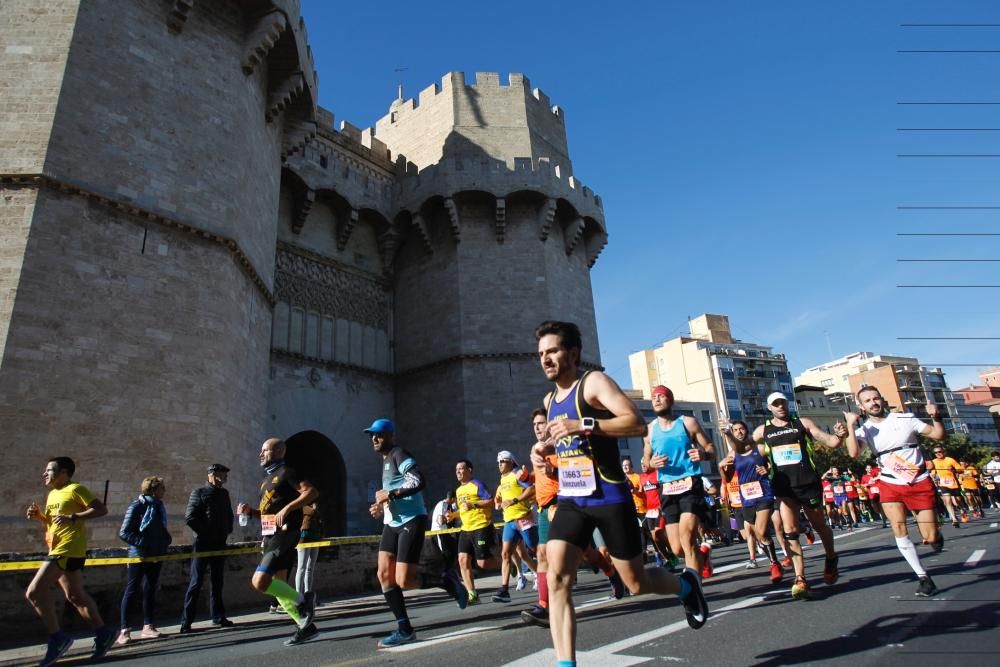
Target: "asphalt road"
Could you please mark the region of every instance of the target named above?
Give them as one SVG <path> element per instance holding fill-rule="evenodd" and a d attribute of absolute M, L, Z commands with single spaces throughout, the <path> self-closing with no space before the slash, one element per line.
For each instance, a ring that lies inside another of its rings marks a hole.
<path fill-rule="evenodd" d="M 1000 645 L 1000 513 L 994 511 L 958 530 L 945 526 L 946 549 L 938 555 L 918 546 L 924 564 L 941 591 L 935 598 L 915 598 L 916 580 L 902 559 L 888 529 L 863 528 L 850 533 L 835 532 L 842 579 L 830 588 L 821 584 L 822 548 L 807 547 L 807 573 L 814 584 L 815 600 L 798 602 L 789 598 L 790 579 L 772 586 L 765 567 L 745 571 L 746 549 L 742 544 L 715 549 L 716 574 L 705 584 L 712 617 L 698 632 L 688 628 L 677 598 L 637 597 L 612 600 L 605 578 L 582 572 L 574 600 L 579 610 L 578 664 L 606 666 L 671 662 L 704 665 L 774 665 L 850 663 L 856 665 L 998 665 Z M 316 614 L 321 637 L 297 648 L 282 645 L 295 628 L 287 618 L 261 614 L 235 617 L 238 627 L 144 641 L 112 650 L 104 664 L 129 665 L 272 665 L 276 666 L 393 664 L 473 667 L 512 664 L 518 667 L 556 664 L 547 630 L 521 624 L 518 613 L 535 602 L 533 592 L 513 593 L 510 605 L 488 602 L 497 578 L 489 577 L 479 586 L 484 603 L 461 612 L 442 592 L 425 590 L 406 594 L 419 642 L 387 650 L 376 650 L 375 643 L 395 626 L 381 596 L 354 597 L 323 604 Z M 43 652 L 41 646 L 0 653 L 0 664 L 35 664 Z M 88 664 L 84 657 L 91 641 L 80 640 L 61 665 Z"/>

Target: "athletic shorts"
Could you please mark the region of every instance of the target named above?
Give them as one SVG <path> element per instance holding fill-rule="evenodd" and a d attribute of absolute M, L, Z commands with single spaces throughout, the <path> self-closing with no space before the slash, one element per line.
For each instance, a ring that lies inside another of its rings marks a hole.
<path fill-rule="evenodd" d="M 394 554 L 397 563 L 418 564 L 420 558 L 427 528 L 428 519 L 426 515 L 419 515 L 398 526 L 384 525 L 378 551 Z"/>
<path fill-rule="evenodd" d="M 823 505 L 823 491 L 822 486 L 818 481 L 814 483 L 796 487 L 776 479 L 773 488 L 774 494 L 776 498 L 785 498 L 793 500 L 803 508 L 812 509 L 821 508 Z"/>
<path fill-rule="evenodd" d="M 886 483 L 881 488 L 881 500 L 883 504 L 896 502 L 903 503 L 907 510 L 914 511 L 936 509 L 936 494 L 934 485 L 930 478 L 926 478 L 912 485 L 899 485 Z"/>
<path fill-rule="evenodd" d="M 744 521 L 750 524 L 755 524 L 758 511 L 770 511 L 772 508 L 772 501 L 769 499 L 762 499 L 760 502 L 752 506 L 745 505 L 742 509 L 743 517 Z"/>
<path fill-rule="evenodd" d="M 72 557 L 56 555 L 49 555 L 45 560 L 52 562 L 63 572 L 71 572 L 83 570 L 86 559 L 85 557 Z"/>
<path fill-rule="evenodd" d="M 464 531 L 460 533 L 458 548 L 458 552 L 473 555 L 474 559 L 478 561 L 485 561 L 491 558 L 496 547 L 496 532 L 494 526 L 490 525 L 483 528 L 472 531 Z"/>
<path fill-rule="evenodd" d="M 837 507 L 843 506 L 847 499 L 847 496 L 843 494 L 834 494 L 834 502 Z"/>
<path fill-rule="evenodd" d="M 745 515 L 743 511 L 743 507 L 733 507 L 730 514 L 735 521 L 736 525 L 740 530 L 742 528 L 745 521 Z"/>
<path fill-rule="evenodd" d="M 628 502 L 588 507 L 581 507 L 571 500 L 563 498 L 558 501 L 556 514 L 552 521 L 549 533 L 549 541 L 560 540 L 568 542 L 583 550 L 587 549 L 595 528 L 601 533 L 611 556 L 624 560 L 629 560 L 642 554 L 642 539 L 638 524 L 635 520 L 635 508 L 633 502 Z"/>
<path fill-rule="evenodd" d="M 650 532 L 651 534 L 660 528 L 660 517 L 646 517 L 643 519 L 645 526 Z"/>
<path fill-rule="evenodd" d="M 957 497 L 961 495 L 961 491 L 957 488 L 953 488 L 939 487 L 939 491 L 942 496 L 946 495 L 950 496 Z"/>
<path fill-rule="evenodd" d="M 551 524 L 550 511 L 554 512 L 554 504 L 540 509 L 538 510 L 538 544 L 543 545 L 547 543 L 548 539 L 549 529 Z"/>
<path fill-rule="evenodd" d="M 264 572 L 273 576 L 276 572 L 290 570 L 297 562 L 297 552 L 296 547 L 299 541 L 299 531 L 285 530 L 278 530 L 275 534 L 265 537 L 263 544 L 263 553 L 260 563 L 256 569 L 257 572 Z"/>
<path fill-rule="evenodd" d="M 693 514 L 702 522 L 706 521 L 707 511 L 707 506 L 705 502 L 704 488 L 702 484 L 700 476 L 694 476 L 692 480 L 692 488 L 680 494 L 661 496 L 661 513 L 664 517 L 667 524 L 675 524 L 679 522 L 681 513 Z"/>
<path fill-rule="evenodd" d="M 533 550 L 537 547 L 538 541 L 538 528 L 537 524 L 526 528 L 520 528 L 517 520 L 505 522 L 502 535 L 502 542 L 512 542 L 520 539 L 524 541 L 525 545 L 528 549 Z"/>

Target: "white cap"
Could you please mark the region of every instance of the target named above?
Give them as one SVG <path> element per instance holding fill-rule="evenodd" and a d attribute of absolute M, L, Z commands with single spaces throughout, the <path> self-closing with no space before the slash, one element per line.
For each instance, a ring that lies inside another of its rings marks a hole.
<path fill-rule="evenodd" d="M 515 457 L 512 452 L 507 450 L 503 450 L 498 453 L 497 458 L 497 462 L 505 461 L 511 461 L 516 468 L 517 462 Z"/>
<path fill-rule="evenodd" d="M 768 405 L 773 405 L 776 401 L 780 400 L 784 401 L 788 401 L 787 397 L 781 392 L 773 392 L 768 395 L 766 400 Z"/>

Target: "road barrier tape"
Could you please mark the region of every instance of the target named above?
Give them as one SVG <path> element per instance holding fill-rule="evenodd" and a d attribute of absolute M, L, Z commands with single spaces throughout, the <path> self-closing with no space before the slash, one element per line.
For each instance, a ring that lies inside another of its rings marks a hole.
<path fill-rule="evenodd" d="M 187 560 L 195 557 L 203 558 L 254 553 L 261 553 L 261 546 L 253 546 L 219 550 L 177 553 L 145 558 L 141 557 L 129 557 L 87 558 L 84 565 L 90 567 L 97 566 L 124 565 L 133 563 Z M 380 535 L 339 537 L 297 544 L 297 549 L 318 548 L 380 542 Z M 0 572 L 35 570 L 48 560 L 45 559 L 28 561 L 0 562 Z M 427 531 L 424 535 L 429 536 L 461 532 L 460 528 Z M 495 527 L 500 528 L 504 525 L 498 522 Z"/>

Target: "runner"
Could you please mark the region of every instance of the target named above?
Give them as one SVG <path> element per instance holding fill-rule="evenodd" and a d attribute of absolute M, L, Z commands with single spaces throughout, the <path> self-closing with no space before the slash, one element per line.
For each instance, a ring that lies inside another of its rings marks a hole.
<path fill-rule="evenodd" d="M 823 501 L 827 519 L 831 527 L 836 528 L 842 528 L 841 517 L 836 500 L 833 483 L 830 477 L 830 471 L 826 472 L 821 479 L 821 485 L 823 496 Z"/>
<path fill-rule="evenodd" d="M 473 478 L 473 464 L 468 459 L 462 459 L 456 463 L 456 478 L 460 485 L 456 490 L 456 494 L 462 526 L 458 544 L 458 560 L 461 574 L 467 594 L 467 605 L 475 605 L 481 602 L 476 590 L 472 568 L 472 559 L 482 569 L 495 569 L 500 565 L 496 551 L 496 531 L 492 524 L 492 509 L 494 502 L 494 497 L 480 481 Z"/>
<path fill-rule="evenodd" d="M 869 501 L 873 511 L 873 519 L 876 515 L 880 521 L 881 520 L 883 528 L 887 527 L 886 517 L 881 507 L 880 500 L 880 493 L 879 480 L 880 470 L 878 466 L 870 464 L 865 466 L 865 475 L 862 476 L 861 482 L 868 490 L 870 496 Z"/>
<path fill-rule="evenodd" d="M 845 506 L 849 512 L 849 517 L 853 522 L 853 528 L 859 527 L 860 523 L 860 518 L 859 495 L 857 491 L 858 482 L 851 470 L 845 470 L 842 474 L 842 478 L 846 495 Z"/>
<path fill-rule="evenodd" d="M 748 427 L 745 422 L 738 420 L 728 424 L 724 423 L 719 425 L 733 451 L 718 464 L 725 478 L 734 478 L 739 480 L 739 493 L 743 503 L 742 509 L 748 532 L 762 545 L 770 562 L 770 579 L 772 583 L 780 582 L 784 572 L 778 561 L 774 543 L 769 537 L 770 519 L 773 509 L 774 496 L 769 476 L 770 466 L 764 454 L 762 445 L 756 445 L 750 440 Z"/>
<path fill-rule="evenodd" d="M 265 471 L 265 477 L 260 486 L 260 501 L 257 509 L 240 502 L 237 512 L 261 518 L 263 556 L 251 579 L 251 586 L 259 592 L 274 597 L 299 628 L 285 643 L 286 647 L 301 644 L 318 636 L 319 632 L 314 624 L 315 596 L 313 592 L 299 593 L 286 582 L 287 573 L 297 560 L 296 547 L 299 541 L 303 515 L 302 508 L 318 499 L 318 492 L 310 482 L 300 478 L 297 472 L 285 464 L 286 443 L 278 438 L 270 438 L 262 444 L 259 456 L 260 464 Z"/>
<path fill-rule="evenodd" d="M 617 438 L 644 435 L 647 429 L 636 406 L 607 375 L 599 371 L 579 372 L 582 341 L 576 324 L 550 321 L 542 323 L 536 331 L 540 364 L 546 378 L 556 385 L 544 399 L 548 420 L 542 445 L 532 450 L 532 464 L 544 465 L 544 455 L 555 454 L 559 459 L 559 498 L 547 545 L 551 632 L 559 667 L 575 667 L 576 621 L 571 589 L 581 557 L 595 527 L 601 530 L 618 573 L 633 594 L 677 594 L 684 605 L 688 624 L 695 629 L 703 626 L 709 614 L 697 572 L 687 568 L 677 577 L 660 568 L 644 569 L 640 536 L 628 487 L 620 468 Z"/>
<path fill-rule="evenodd" d="M 436 504 L 431 516 L 431 531 L 443 531 L 457 527 L 458 517 L 457 501 L 454 489 L 448 489 L 445 498 Z M 440 533 L 435 536 L 435 542 L 441 554 L 445 571 L 457 567 L 457 548 L 458 536 L 454 533 Z"/>
<path fill-rule="evenodd" d="M 989 496 L 991 506 L 996 509 L 1000 509 L 1000 451 L 993 451 L 991 454 L 991 459 L 984 467 L 984 485 Z"/>
<path fill-rule="evenodd" d="M 799 540 L 800 529 L 799 510 L 803 509 L 814 529 L 819 535 L 825 551 L 824 582 L 831 586 L 839 577 L 837 555 L 834 548 L 833 535 L 823 516 L 821 482 L 813 461 L 813 441 L 815 440 L 832 449 L 838 447 L 846 433 L 845 424 L 837 422 L 834 429 L 835 434 L 828 434 L 806 418 L 797 419 L 789 416 L 787 398 L 780 392 L 774 392 L 767 397 L 768 408 L 773 417 L 754 430 L 753 441 L 765 445 L 765 454 L 770 462 L 774 495 L 779 498 L 782 520 L 795 574 L 795 581 L 790 592 L 795 599 L 808 599 L 812 594 L 805 576 L 804 558 Z"/>
<path fill-rule="evenodd" d="M 823 475 L 823 479 L 830 482 L 834 500 L 841 528 L 853 531 L 857 524 L 856 512 L 847 492 L 848 482 L 847 475 L 841 473 L 838 467 L 832 467 Z M 832 518 L 834 513 L 828 512 Z"/>
<path fill-rule="evenodd" d="M 652 389 L 652 406 L 656 418 L 648 424 L 648 434 L 644 440 L 644 458 L 651 468 L 658 470 L 662 488 L 661 511 L 666 522 L 668 539 L 673 552 L 684 559 L 687 567 L 700 572 L 702 580 L 712 576 L 711 548 L 708 544 L 697 545 L 697 538 L 705 512 L 704 489 L 701 478 L 701 461 L 710 461 L 714 456 L 714 447 L 695 418 L 687 416 L 675 417 L 673 413 L 674 395 L 666 386 L 660 385 Z"/>
<path fill-rule="evenodd" d="M 655 550 L 657 566 L 665 566 L 673 572 L 680 560 L 670 550 L 665 527 L 660 510 L 660 487 L 658 479 L 658 471 L 650 469 L 646 461 L 642 459 L 641 464 L 642 473 L 640 479 L 646 502 L 646 510 L 644 523 L 645 529 L 650 535 Z"/>
<path fill-rule="evenodd" d="M 953 527 L 959 528 L 960 524 L 956 513 L 956 509 L 961 497 L 957 475 L 960 471 L 959 463 L 952 458 L 946 455 L 942 446 L 937 444 L 933 450 L 934 457 L 930 463 L 932 470 L 931 476 L 936 482 L 941 499 L 950 517 Z"/>
<path fill-rule="evenodd" d="M 537 567 L 538 603 L 531 609 L 520 612 L 522 619 L 527 623 L 548 627 L 549 623 L 548 609 L 549 605 L 547 571 L 547 544 L 551 519 L 554 514 L 558 491 L 557 458 L 553 455 L 549 455 L 538 464 L 533 463 L 535 478 L 535 499 L 538 506 L 538 526 Z M 543 440 L 547 423 L 546 412 L 540 408 L 532 411 L 532 425 L 537 447 Z"/>
<path fill-rule="evenodd" d="M 71 647 L 73 640 L 61 630 L 51 594 L 51 588 L 58 583 L 64 593 L 66 600 L 95 631 L 94 648 L 91 658 L 95 660 L 102 658 L 112 646 L 118 633 L 105 624 L 93 599 L 83 587 L 82 572 L 86 558 L 86 521 L 105 516 L 108 508 L 84 486 L 72 481 L 76 465 L 70 457 L 55 457 L 48 461 L 41 478 L 49 489 L 44 511 L 34 502 L 26 510 L 27 519 L 41 522 L 46 528 L 45 538 L 49 548 L 48 555 L 37 571 L 26 590 L 25 597 L 42 620 L 49 635 L 46 654 L 39 664 L 44 667 L 58 661 Z"/>
<path fill-rule="evenodd" d="M 982 506 L 980 497 L 979 476 L 979 471 L 973 466 L 966 461 L 959 461 L 962 471 L 960 478 L 960 485 L 964 499 L 973 517 L 982 518 Z"/>
<path fill-rule="evenodd" d="M 756 569 L 758 565 L 756 561 L 756 540 L 753 532 L 747 529 L 748 524 L 744 515 L 742 499 L 740 492 L 740 480 L 734 469 L 729 476 L 723 475 L 722 500 L 728 504 L 731 521 L 731 528 L 733 523 L 748 547 L 749 557 L 744 569 Z M 722 461 L 719 466 L 722 472 Z"/>
<path fill-rule="evenodd" d="M 494 499 L 496 508 L 502 510 L 504 525 L 502 536 L 501 559 L 501 586 L 491 599 L 495 602 L 510 603 L 509 584 L 512 564 L 511 560 L 519 543 L 523 543 L 527 551 L 521 557 L 533 571 L 538 567 L 532 555 L 537 545 L 538 539 L 537 522 L 531 507 L 535 494 L 534 486 L 528 480 L 527 471 L 520 468 L 514 456 L 510 451 L 505 450 L 498 453 L 497 462 L 500 474 L 499 484 Z M 517 567 L 518 580 L 522 577 L 519 565 Z"/>
<path fill-rule="evenodd" d="M 857 393 L 857 402 L 867 418 L 861 425 L 859 416 L 853 413 L 843 413 L 848 424 L 847 453 L 855 459 L 859 456 L 861 445 L 866 445 L 876 457 L 881 470 L 880 485 L 882 506 L 891 524 L 899 551 L 920 580 L 915 595 L 927 597 L 937 593 L 937 588 L 920 563 L 916 549 L 909 536 L 906 522 L 908 511 L 916 512 L 918 527 L 924 539 L 937 553 L 943 546 L 943 538 L 937 526 L 935 493 L 917 436 L 921 435 L 936 441 L 943 440 L 947 435 L 937 406 L 929 403 L 926 410 L 933 422 L 932 427 L 910 414 L 891 413 L 876 386 L 866 386 Z"/>

